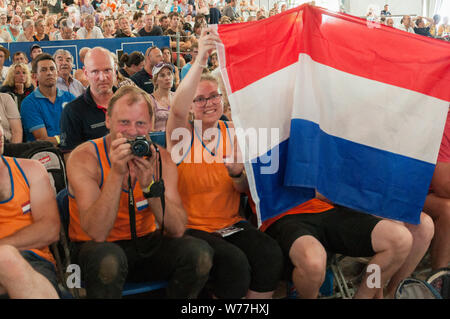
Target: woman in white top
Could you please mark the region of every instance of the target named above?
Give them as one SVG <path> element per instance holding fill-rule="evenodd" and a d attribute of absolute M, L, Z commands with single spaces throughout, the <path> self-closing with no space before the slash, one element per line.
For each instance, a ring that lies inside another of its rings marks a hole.
<path fill-rule="evenodd" d="M 406 15 L 402 17 L 401 24 L 400 23 L 399 29 L 410 33 L 415 33 L 413 23 L 411 17 L 408 15 Z"/>

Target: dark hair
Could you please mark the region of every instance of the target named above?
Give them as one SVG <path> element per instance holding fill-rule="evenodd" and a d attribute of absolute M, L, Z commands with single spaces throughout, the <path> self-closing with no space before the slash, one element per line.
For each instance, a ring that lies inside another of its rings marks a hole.
<path fill-rule="evenodd" d="M 168 16 L 170 20 L 171 19 L 172 19 L 173 16 L 175 16 L 179 17 L 181 15 L 177 12 L 170 12 Z"/>
<path fill-rule="evenodd" d="M 193 31 L 192 28 L 191 24 L 187 22 L 185 24 L 184 22 L 183 29 L 185 31 L 193 32 L 191 31 Z"/>
<path fill-rule="evenodd" d="M 35 57 L 35 58 L 32 62 L 32 73 L 37 73 L 38 63 L 41 61 L 50 60 L 54 62 L 56 66 L 56 64 L 55 61 L 51 55 L 47 53 L 42 53 Z"/>
<path fill-rule="evenodd" d="M 143 60 L 144 62 L 144 56 L 141 52 L 135 51 L 130 54 L 125 53 L 123 54 L 122 55 L 119 61 L 119 64 L 122 68 L 125 64 L 127 67 L 131 67 L 133 65 L 139 65 Z"/>
<path fill-rule="evenodd" d="M 166 15 L 164 15 L 160 17 L 159 20 L 160 24 L 164 19 L 168 18 Z"/>
<path fill-rule="evenodd" d="M 143 12 L 139 11 L 136 11 L 133 16 L 133 21 L 137 21 L 138 19 L 144 15 Z"/>
<path fill-rule="evenodd" d="M 167 50 L 170 52 L 170 62 L 172 62 L 172 56 L 173 52 L 171 48 L 166 46 L 164 47 L 162 47 L 161 50 L 163 53 L 166 49 Z"/>

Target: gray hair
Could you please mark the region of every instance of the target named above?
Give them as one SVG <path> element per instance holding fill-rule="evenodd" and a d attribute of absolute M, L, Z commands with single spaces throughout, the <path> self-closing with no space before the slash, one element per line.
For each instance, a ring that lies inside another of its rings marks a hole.
<path fill-rule="evenodd" d="M 70 57 L 72 61 L 73 64 L 74 59 L 72 55 L 68 50 L 62 49 L 58 49 L 58 51 L 57 49 L 53 55 L 53 59 L 56 60 L 56 57 L 62 55 L 66 55 Z"/>
<path fill-rule="evenodd" d="M 34 26 L 34 21 L 30 19 L 26 19 L 23 23 L 23 29 L 25 29 L 29 27 L 30 25 L 33 26 Z"/>

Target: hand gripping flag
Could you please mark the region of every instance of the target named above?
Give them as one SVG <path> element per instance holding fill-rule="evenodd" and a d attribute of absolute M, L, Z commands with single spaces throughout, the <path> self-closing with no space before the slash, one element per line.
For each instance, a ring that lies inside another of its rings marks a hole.
<path fill-rule="evenodd" d="M 450 101 L 450 43 L 413 34 L 351 16 L 332 12 L 307 4 L 266 19 L 237 25 L 218 25 L 218 32 L 223 43 L 218 49 L 221 72 L 227 91 L 239 144 L 246 159 L 245 164 L 252 196 L 256 204 L 259 224 L 288 210 L 314 197 L 316 190 L 334 202 L 367 213 L 417 224 L 428 191 L 438 154 Z"/>

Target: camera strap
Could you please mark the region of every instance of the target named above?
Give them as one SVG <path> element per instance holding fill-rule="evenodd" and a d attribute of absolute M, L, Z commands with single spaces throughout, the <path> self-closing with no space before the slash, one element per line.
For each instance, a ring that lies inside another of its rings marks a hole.
<path fill-rule="evenodd" d="M 131 184 L 131 175 L 129 172 L 128 181 L 128 193 L 129 213 L 130 227 L 131 237 L 134 241 L 137 237 L 136 228 L 136 226 L 135 205 L 133 192 L 133 188 Z"/>

